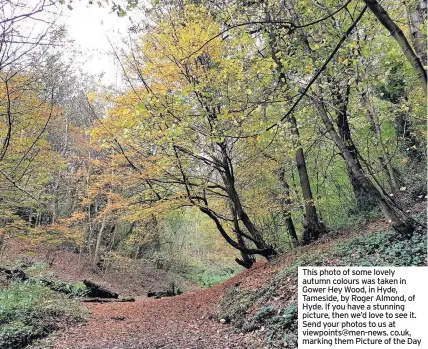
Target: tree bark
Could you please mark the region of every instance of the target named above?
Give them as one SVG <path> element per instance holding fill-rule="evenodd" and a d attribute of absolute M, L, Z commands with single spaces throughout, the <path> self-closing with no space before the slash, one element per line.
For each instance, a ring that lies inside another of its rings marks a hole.
<path fill-rule="evenodd" d="M 291 114 L 285 119 L 291 126 L 291 132 L 295 139 L 294 145 L 296 149 L 295 159 L 304 201 L 305 214 L 304 229 L 302 240 L 302 244 L 308 244 L 313 241 L 317 240 L 322 233 L 326 232 L 326 227 L 319 219 L 314 201 L 313 195 L 310 184 L 310 181 L 307 169 L 305 156 L 300 141 L 300 137 L 296 118 Z M 279 78 L 278 83 L 279 87 L 283 87 L 286 81 L 283 64 L 276 54 L 278 52 L 277 43 L 277 37 L 275 33 L 270 33 L 271 56 L 277 65 L 277 70 L 279 74 Z M 294 6 L 291 0 L 287 0 L 285 3 L 295 24 L 299 25 L 299 19 L 295 11 Z M 305 51 L 310 47 L 304 31 L 299 31 L 299 35 L 304 44 Z M 266 13 L 267 19 L 270 19 L 270 14 Z"/>
<path fill-rule="evenodd" d="M 285 219 L 290 238 L 291 238 L 293 246 L 298 245 L 299 240 L 296 231 L 292 218 L 291 214 L 287 206 L 291 205 L 290 194 L 290 189 L 288 184 L 285 178 L 285 172 L 282 168 L 279 173 L 279 178 L 283 188 L 284 192 L 285 198 L 281 199 L 281 204 L 283 215 Z"/>
<path fill-rule="evenodd" d="M 358 156 L 358 152 L 351 136 L 351 131 L 348 118 L 348 102 L 350 90 L 350 86 L 347 84 L 345 95 L 340 91 L 338 82 L 333 80 L 332 87 L 334 98 L 334 104 L 336 108 L 336 116 L 335 123 L 337 126 L 340 137 L 350 153 L 357 158 Z M 347 171 L 354 193 L 358 210 L 363 211 L 370 211 L 376 204 L 372 198 L 367 196 L 363 188 L 353 173 L 347 162 L 345 161 Z M 358 161 L 359 170 L 363 171 L 360 163 Z"/>
<path fill-rule="evenodd" d="M 334 127 L 333 123 L 329 118 L 324 105 L 322 101 L 316 102 L 322 120 L 326 128 L 336 145 L 342 153 L 345 160 L 353 175 L 364 189 L 368 196 L 372 197 L 375 201 L 387 220 L 395 230 L 405 235 L 410 236 L 419 226 L 414 220 L 409 217 L 400 209 L 399 209 L 391 199 L 383 194 L 370 180 L 362 170 L 357 154 L 350 152 L 343 140 Z"/>
<path fill-rule="evenodd" d="M 4 232 L 0 232 L 0 257 L 2 256 L 4 247 L 5 238 L 5 234 Z"/>
<path fill-rule="evenodd" d="M 421 61 L 417 55 L 416 55 L 407 39 L 402 31 L 392 19 L 382 6 L 375 0 L 363 0 L 367 6 L 377 18 L 385 28 L 389 31 L 391 35 L 397 42 L 408 61 L 416 72 L 424 90 L 424 93 L 427 94 L 427 73 Z"/>
<path fill-rule="evenodd" d="M 242 222 L 250 235 L 253 239 L 254 243 L 258 249 L 273 249 L 266 244 L 261 233 L 255 225 L 251 220 L 248 215 L 243 208 L 240 198 L 236 190 L 235 185 L 235 180 L 234 175 L 233 166 L 227 152 L 227 146 L 225 142 L 217 143 L 220 149 L 221 155 L 222 167 L 223 171 L 220 173 L 232 204 L 233 205 L 233 209 L 237 216 Z"/>
<path fill-rule="evenodd" d="M 97 265 L 99 258 L 99 253 L 101 244 L 107 221 L 107 215 L 105 212 L 102 221 L 101 226 L 98 232 L 96 242 L 93 258 L 92 266 L 93 270 L 97 270 Z M 107 196 L 107 200 L 106 209 L 111 203 L 110 196 Z M 111 188 L 109 189 L 110 193 L 112 192 Z"/>
<path fill-rule="evenodd" d="M 92 265 L 92 269 L 95 270 L 97 269 L 97 265 L 99 258 L 99 252 L 102 239 L 106 224 L 106 215 L 104 215 L 101 226 L 98 232 L 97 237 L 94 253 L 93 258 Z"/>
<path fill-rule="evenodd" d="M 232 216 L 233 216 L 234 227 L 234 231 L 237 239 L 238 244 L 244 247 L 247 247 L 246 243 L 239 225 L 239 220 L 232 204 L 230 206 Z M 239 264 L 247 269 L 250 269 L 252 265 L 253 265 L 255 261 L 254 257 L 242 251 L 240 251 L 241 255 L 241 259 L 236 258 L 235 261 Z"/>
<path fill-rule="evenodd" d="M 377 113 L 375 109 L 369 100 L 367 95 L 363 92 L 362 99 L 362 103 L 366 106 L 368 113 L 369 118 L 372 124 L 382 152 L 383 165 L 386 170 L 386 175 L 387 173 L 389 183 L 392 193 L 398 192 L 399 186 L 398 181 L 396 177 L 395 172 L 392 166 L 390 156 L 383 142 L 382 135 L 379 118 Z"/>
<path fill-rule="evenodd" d="M 326 232 L 326 226 L 319 220 L 310 184 L 309 174 L 307 169 L 305 156 L 299 140 L 300 135 L 297 126 L 297 122 L 294 116 L 288 118 L 292 128 L 291 130 L 292 134 L 296 136 L 297 142 L 297 148 L 295 156 L 298 173 L 304 201 L 305 212 L 304 233 L 303 231 L 302 243 L 307 244 L 318 239 L 322 233 Z"/>
<path fill-rule="evenodd" d="M 52 223 L 53 224 L 57 223 L 59 216 L 59 192 L 61 173 L 62 172 L 58 171 L 57 177 L 53 192 L 53 197 L 54 195 L 53 202 Z"/>
<path fill-rule="evenodd" d="M 240 251 L 244 253 L 249 255 L 253 255 L 257 254 L 269 259 L 273 256 L 277 254 L 275 250 L 271 247 L 263 249 L 255 249 L 242 246 L 235 241 L 229 236 L 218 218 L 211 210 L 206 207 L 200 206 L 199 209 L 202 213 L 206 214 L 210 219 L 214 221 L 218 230 L 222 236 L 231 246 Z"/>
<path fill-rule="evenodd" d="M 405 9 L 409 27 L 410 35 L 416 53 L 424 66 L 425 68 L 427 64 L 427 38 L 425 34 L 423 34 L 425 24 L 427 7 L 427 0 L 423 0 L 419 2 L 416 8 L 409 8 L 408 1 L 405 1 Z"/>

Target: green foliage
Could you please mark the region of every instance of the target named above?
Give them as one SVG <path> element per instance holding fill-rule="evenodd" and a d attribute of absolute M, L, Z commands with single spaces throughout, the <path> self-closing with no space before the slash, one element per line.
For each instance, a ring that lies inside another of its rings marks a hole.
<path fill-rule="evenodd" d="M 268 324 L 268 328 L 266 341 L 270 344 L 276 341 L 282 341 L 286 345 L 292 347 L 297 345 L 297 332 L 298 302 L 293 302 L 280 311 L 279 315 L 273 317 Z"/>
<path fill-rule="evenodd" d="M 70 284 L 57 279 L 52 277 L 43 277 L 36 279 L 32 279 L 32 283 L 38 285 L 47 287 L 56 292 L 62 293 L 67 295 L 71 298 L 75 298 L 84 297 L 87 293 L 87 288 L 82 282 L 78 282 L 74 284 Z"/>
<path fill-rule="evenodd" d="M 414 234 L 410 240 L 392 231 L 389 231 L 382 234 L 375 234 L 369 237 L 356 239 L 352 243 L 339 246 L 336 251 L 335 257 L 339 257 L 343 266 L 349 265 L 354 266 L 415 266 L 426 265 L 426 246 L 427 242 L 426 238 L 426 234 Z"/>
<path fill-rule="evenodd" d="M 403 71 L 403 63 L 399 62 L 391 67 L 389 71 L 385 82 L 377 85 L 377 91 L 381 99 L 387 100 L 395 104 L 398 104 L 405 93 L 405 86 L 406 77 Z"/>
<path fill-rule="evenodd" d="M 233 325 L 242 331 L 254 331 L 264 327 L 266 335 L 266 341 L 270 344 L 292 349 L 297 341 L 297 286 L 298 266 L 427 266 L 427 235 L 415 233 L 409 240 L 393 231 L 384 231 L 360 236 L 341 243 L 329 251 L 318 253 L 310 251 L 297 258 L 293 262 L 270 279 L 268 284 L 257 289 L 243 290 L 236 286 L 231 288 L 223 299 L 217 314 L 218 318 L 225 318 L 230 319 Z M 277 298 L 283 299 L 279 306 L 271 304 L 271 300 Z M 247 316 L 251 309 L 258 309 L 253 316 Z M 423 220 L 423 212 L 417 219 Z"/>
<path fill-rule="evenodd" d="M 68 295 L 69 298 L 75 298 L 84 297 L 87 293 L 87 288 L 84 283 L 80 281 L 73 284 L 62 281 L 53 276 L 47 269 L 48 267 L 46 263 L 42 262 L 30 262 L 20 259 L 16 259 L 12 266 L 12 269 L 20 269 L 24 271 L 31 278 L 25 282 L 42 287 L 47 287 L 53 291 Z"/>
<path fill-rule="evenodd" d="M 188 272 L 181 275 L 185 277 L 190 280 L 198 283 L 204 286 L 209 287 L 219 283 L 235 275 L 238 271 L 228 270 L 208 271 L 200 269 L 196 272 Z"/>
<path fill-rule="evenodd" d="M 38 274 L 45 272 L 48 266 L 45 262 L 36 262 L 29 267 L 25 270 L 31 274 L 35 273 Z M 14 264 L 18 264 L 17 267 L 20 267 L 22 263 L 23 262 L 18 262 Z"/>
<path fill-rule="evenodd" d="M 190 280 L 198 283 L 204 286 L 209 287 L 231 277 L 243 269 L 234 262 L 233 255 L 233 251 L 219 239 L 218 235 L 207 218 L 195 210 L 187 210 L 183 209 L 174 211 L 167 214 L 158 225 L 158 230 L 157 239 L 145 245 L 141 253 L 143 258 L 147 259 L 157 266 L 157 268 L 174 272 Z"/>
<path fill-rule="evenodd" d="M 0 290 L 0 349 L 10 349 L 21 348 L 35 339 L 45 336 L 49 333 L 65 325 L 84 321 L 87 314 L 79 304 L 53 291 L 46 287 L 34 284 L 24 283 L 14 283 L 10 287 Z"/>
<path fill-rule="evenodd" d="M 225 319 L 232 322 L 234 326 L 240 329 L 245 325 L 246 321 L 246 316 L 247 312 L 252 305 L 256 300 L 258 296 L 257 292 L 252 291 L 242 290 L 239 285 L 235 285 L 228 290 L 221 303 L 216 315 L 217 319 Z"/>
<path fill-rule="evenodd" d="M 244 332 L 250 332 L 258 329 L 263 325 L 261 324 L 267 323 L 270 318 L 277 312 L 275 308 L 275 306 L 268 304 L 259 309 L 245 324 L 242 328 Z"/>
<path fill-rule="evenodd" d="M 88 291 L 86 285 L 82 282 L 80 281 L 72 285 L 72 290 L 71 294 L 75 297 L 82 297 L 86 296 L 87 292 Z"/>

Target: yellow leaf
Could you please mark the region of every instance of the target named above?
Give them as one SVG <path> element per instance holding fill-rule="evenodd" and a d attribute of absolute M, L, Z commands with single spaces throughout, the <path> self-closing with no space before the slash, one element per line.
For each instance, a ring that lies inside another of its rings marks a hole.
<path fill-rule="evenodd" d="M 88 95 L 87 98 L 89 103 L 92 103 L 96 98 L 96 93 L 92 91 L 90 91 L 89 93 L 88 91 Z"/>

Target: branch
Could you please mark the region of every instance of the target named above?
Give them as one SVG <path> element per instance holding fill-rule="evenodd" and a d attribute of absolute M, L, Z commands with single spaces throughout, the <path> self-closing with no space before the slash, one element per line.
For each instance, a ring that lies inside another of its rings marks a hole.
<path fill-rule="evenodd" d="M 6 112 L 8 124 L 8 129 L 6 137 L 3 143 L 3 147 L 2 152 L 0 156 L 0 161 L 3 159 L 9 146 L 10 142 L 12 128 L 11 113 L 11 105 L 10 94 L 8 85 L 8 81 L 6 79 L 5 84 L 7 100 L 7 108 Z"/>
<path fill-rule="evenodd" d="M 221 171 L 222 165 L 205 157 L 193 154 L 192 152 L 180 146 L 175 145 L 174 147 L 178 149 L 180 151 L 196 159 L 201 161 L 210 166 L 212 166 L 217 169 Z"/>
<path fill-rule="evenodd" d="M 253 138 L 258 136 L 273 129 L 273 128 L 278 127 L 280 122 L 282 122 L 288 118 L 294 111 L 300 102 L 307 94 L 309 90 L 329 64 L 339 50 L 342 45 L 353 30 L 361 19 L 363 15 L 367 9 L 367 6 L 365 6 L 357 18 L 343 35 L 338 43 L 334 49 L 318 71 L 311 79 L 303 91 L 287 112 L 279 121 L 263 130 L 257 133 L 249 135 L 243 136 L 228 136 L 226 137 L 238 139 L 249 138 Z"/>
<path fill-rule="evenodd" d="M 270 20 L 266 21 L 253 21 L 245 22 L 233 25 L 225 29 L 209 39 L 196 50 L 191 53 L 186 57 L 180 60 L 183 61 L 188 59 L 200 51 L 211 42 L 217 38 L 221 36 L 230 30 L 245 26 L 257 24 L 267 24 L 279 26 L 284 28 L 288 28 L 293 31 L 296 29 L 300 29 L 317 24 L 330 18 L 347 6 L 352 0 L 348 0 L 345 4 L 332 13 L 320 19 L 316 20 L 312 22 L 301 25 L 296 24 L 290 21 L 274 21 Z"/>
<path fill-rule="evenodd" d="M 342 45 L 353 30 L 361 19 L 363 15 L 367 9 L 367 6 L 365 6 L 357 18 L 348 29 L 344 34 L 334 49 L 321 67 L 317 72 L 312 78 L 301 94 L 297 99 L 292 106 L 287 112 L 280 120 L 281 122 L 287 119 L 291 114 L 303 98 L 306 95 L 310 88 L 315 82 L 321 74 L 327 67 L 330 62 L 334 57 L 339 50 Z M 264 132 L 266 132 L 270 130 L 278 125 L 278 123 L 276 123 L 267 128 Z"/>
<path fill-rule="evenodd" d="M 271 256 L 276 253 L 272 248 L 260 249 L 253 249 L 245 247 L 240 245 L 229 236 L 223 227 L 221 223 L 217 217 L 206 207 L 199 207 L 200 211 L 207 215 L 207 216 L 213 220 L 217 228 L 222 236 L 231 246 L 240 251 L 246 254 L 251 255 L 258 254 L 264 256 Z"/>
<path fill-rule="evenodd" d="M 140 170 L 130 159 L 126 154 L 121 144 L 111 131 L 107 128 L 97 115 L 95 111 L 89 101 L 87 100 L 88 105 L 92 115 L 111 136 L 112 136 L 115 143 L 119 149 L 121 154 L 126 160 L 131 167 L 133 169 L 138 172 L 141 172 L 141 168 Z M 145 180 L 146 183 L 156 196 L 158 200 L 162 199 L 158 192 L 154 189 L 152 185 L 148 179 Z"/>
<path fill-rule="evenodd" d="M 36 138 L 32 143 L 31 145 L 24 154 L 21 158 L 17 165 L 15 167 L 10 174 L 14 173 L 19 167 L 24 159 L 26 158 L 29 153 L 37 143 L 43 134 L 44 134 L 51 119 L 53 114 L 53 110 L 54 100 L 53 102 L 54 94 L 54 88 L 52 88 L 51 95 L 51 103 L 50 108 L 49 115 L 43 127 L 39 133 Z"/>
<path fill-rule="evenodd" d="M 28 196 L 30 197 L 37 202 L 38 202 L 38 199 L 32 194 L 25 189 L 19 186 L 20 185 L 5 173 L 1 170 L 0 169 L 0 174 L 15 187 L 19 190 L 24 193 Z"/>
<path fill-rule="evenodd" d="M 45 7 L 45 0 L 43 0 L 39 8 L 38 5 L 31 11 L 14 17 L 3 19 L 5 20 L 0 21 L 0 25 L 10 22 L 16 22 L 23 19 L 34 15 L 43 11 L 44 11 Z M 53 1 L 49 6 L 55 5 L 54 4 L 59 1 Z"/>

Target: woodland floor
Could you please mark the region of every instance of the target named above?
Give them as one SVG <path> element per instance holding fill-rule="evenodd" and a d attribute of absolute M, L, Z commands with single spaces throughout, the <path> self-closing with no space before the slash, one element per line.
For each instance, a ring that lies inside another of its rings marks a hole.
<path fill-rule="evenodd" d="M 246 271 L 226 281 L 211 288 L 197 291 L 192 291 L 179 296 L 157 299 L 140 296 L 136 298 L 135 302 L 89 303 L 84 304 L 91 311 L 91 316 L 87 322 L 70 328 L 63 332 L 58 332 L 30 347 L 36 349 L 48 348 L 61 349 L 154 349 L 160 348 L 171 349 L 194 349 L 237 348 L 260 349 L 264 347 L 262 339 L 258 337 L 256 333 L 236 333 L 229 325 L 220 323 L 212 319 L 211 312 L 221 299 L 228 288 L 237 283 L 243 283 L 247 280 L 251 280 L 246 286 L 251 287 L 267 279 L 273 270 L 265 263 L 258 263 L 252 270 Z"/>
<path fill-rule="evenodd" d="M 63 332 L 54 333 L 48 338 L 34 344 L 31 348 L 82 349 L 153 349 L 159 348 L 172 349 L 244 348 L 259 349 L 263 348 L 262 340 L 257 338 L 256 334 L 235 333 L 230 326 L 214 321 L 210 315 L 211 311 L 220 300 L 226 289 L 244 278 L 248 277 L 247 273 L 256 274 L 254 269 L 209 289 L 191 292 L 177 296 L 158 299 L 143 297 L 137 297 L 135 302 L 85 303 L 91 312 L 91 316 L 87 322 L 70 328 Z M 259 268 L 264 266 L 260 263 Z"/>
<path fill-rule="evenodd" d="M 98 304 L 89 306 L 93 315 L 89 322 L 81 326 L 69 329 L 66 333 L 57 334 L 54 339 L 58 342 L 53 348 L 60 349 L 90 349 L 100 348 L 120 349 L 191 348 L 240 348 L 249 347 L 246 342 L 247 338 L 231 332 L 229 326 L 214 322 L 204 317 L 207 306 L 214 304 L 217 297 L 212 291 L 202 291 L 173 298 L 153 299 L 139 299 L 134 303 L 120 303 Z"/>
<path fill-rule="evenodd" d="M 154 349 L 160 348 L 169 349 L 193 349 L 238 348 L 259 349 L 268 348 L 259 333 L 238 333 L 232 326 L 215 321 L 210 314 L 230 287 L 239 283 L 240 287 L 251 289 L 256 288 L 265 283 L 277 272 L 303 254 L 311 253 L 317 253 L 330 249 L 340 242 L 354 238 L 362 234 L 386 230 L 388 226 L 385 221 L 379 220 L 367 224 L 357 230 L 347 230 L 329 234 L 313 245 L 299 248 L 290 253 L 280 256 L 270 263 L 258 262 L 253 268 L 209 289 L 189 292 L 179 296 L 159 299 L 137 297 L 136 302 L 130 303 L 86 303 L 92 314 L 87 322 L 70 328 L 62 332 L 57 332 L 30 347 L 34 349 L 48 348 L 59 349 Z"/>

